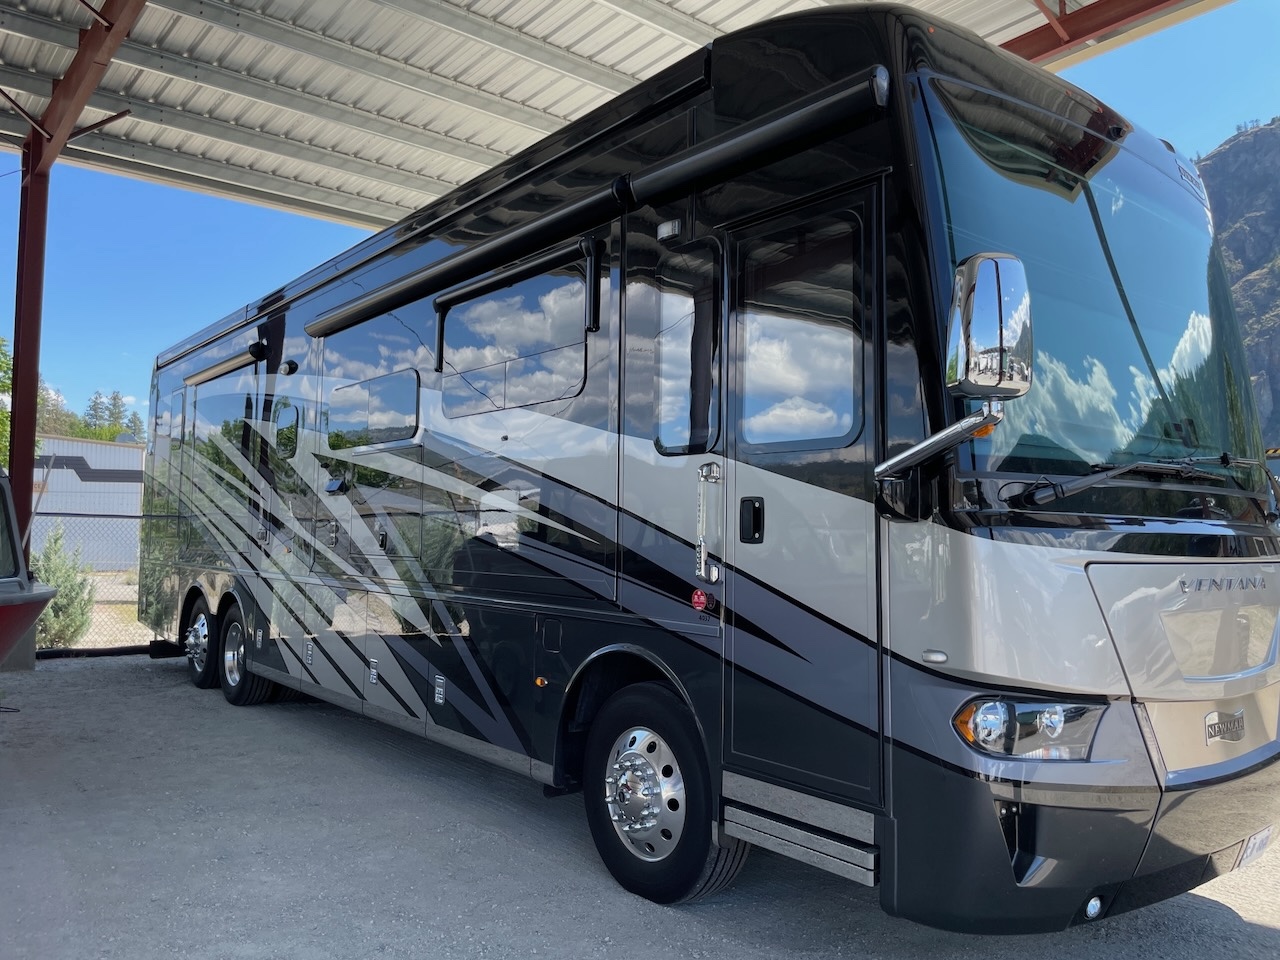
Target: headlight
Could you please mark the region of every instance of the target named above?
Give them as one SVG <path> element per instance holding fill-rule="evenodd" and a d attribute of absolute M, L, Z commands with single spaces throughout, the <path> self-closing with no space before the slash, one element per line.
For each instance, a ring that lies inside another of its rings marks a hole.
<path fill-rule="evenodd" d="M 1087 760 L 1105 705 L 1033 702 L 988 699 L 970 702 L 956 714 L 952 723 L 963 740 L 976 749 L 993 755 L 1032 760 Z"/>

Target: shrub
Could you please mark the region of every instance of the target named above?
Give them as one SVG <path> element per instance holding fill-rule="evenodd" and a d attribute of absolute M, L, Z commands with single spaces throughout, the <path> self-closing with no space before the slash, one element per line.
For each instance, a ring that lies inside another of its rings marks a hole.
<path fill-rule="evenodd" d="M 87 572 L 87 567 L 81 561 L 81 551 L 78 546 L 70 556 L 65 550 L 63 526 L 59 522 L 47 537 L 41 551 L 32 557 L 31 567 L 36 579 L 57 589 L 57 594 L 44 611 L 36 624 L 36 644 L 39 649 L 74 646 L 89 629 L 95 596 L 95 587 Z"/>

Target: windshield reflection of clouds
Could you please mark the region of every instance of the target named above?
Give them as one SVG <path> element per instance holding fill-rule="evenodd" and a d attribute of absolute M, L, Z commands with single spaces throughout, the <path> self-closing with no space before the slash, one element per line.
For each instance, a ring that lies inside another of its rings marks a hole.
<path fill-rule="evenodd" d="M 1005 420 L 993 440 L 993 452 L 1007 451 L 1026 434 L 1051 435 L 1064 423 L 1079 425 L 1059 441 L 1074 457 L 1091 462 L 1108 458 L 1114 451 L 1126 450 L 1138 456 L 1149 455 L 1147 449 L 1134 449 L 1134 441 L 1146 432 L 1153 448 L 1166 439 L 1148 434 L 1152 411 L 1161 398 L 1154 379 L 1147 371 L 1129 364 L 1120 380 L 1129 380 L 1127 394 L 1121 395 L 1104 360 L 1085 354 L 1073 376 L 1066 363 L 1046 351 L 1036 351 L 1035 389 L 1024 398 L 1005 405 Z M 1157 372 L 1161 383 L 1170 384 L 1199 370 L 1210 356 L 1213 340 L 1212 323 L 1206 314 L 1193 312 L 1168 364 Z"/>
<path fill-rule="evenodd" d="M 1018 255 L 1025 265 L 1035 329 L 1033 384 L 1026 396 L 1005 404 L 1005 420 L 989 438 L 973 441 L 978 468 L 1031 473 L 1083 473 L 1091 464 L 1154 457 L 1231 453 L 1244 457 L 1256 456 L 1256 423 L 1247 403 L 1248 381 L 1241 348 L 1222 325 L 1234 325 L 1230 302 L 1216 287 L 1218 270 L 1208 211 L 1185 186 L 1124 149 L 1114 149 L 1085 181 L 1012 143 L 998 141 L 979 129 L 953 127 L 942 110 L 933 114 L 945 185 L 953 256 L 957 262 L 984 250 L 1002 250 Z M 1011 319 L 1015 339 L 1030 314 L 1019 307 Z"/>

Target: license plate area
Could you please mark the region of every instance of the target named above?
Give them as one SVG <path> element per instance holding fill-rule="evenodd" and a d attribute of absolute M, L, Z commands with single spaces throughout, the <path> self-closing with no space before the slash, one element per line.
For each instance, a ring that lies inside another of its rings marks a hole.
<path fill-rule="evenodd" d="M 1243 845 L 1241 852 L 1233 869 L 1240 869 L 1257 859 L 1266 851 L 1273 832 L 1273 826 L 1269 826 L 1250 837 Z"/>

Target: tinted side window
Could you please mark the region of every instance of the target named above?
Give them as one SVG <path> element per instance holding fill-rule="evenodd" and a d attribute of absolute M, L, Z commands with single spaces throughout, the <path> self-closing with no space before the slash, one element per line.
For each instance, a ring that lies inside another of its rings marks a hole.
<path fill-rule="evenodd" d="M 328 439 L 330 450 L 409 439 L 415 435 L 417 428 L 419 389 L 417 370 L 405 369 L 371 379 L 337 387 L 331 391 L 328 410 Z"/>
<path fill-rule="evenodd" d="M 579 264 L 531 278 L 450 308 L 444 330 L 443 410 L 446 416 L 458 417 L 568 398 L 579 394 L 585 381 L 587 288 L 586 271 Z"/>
<path fill-rule="evenodd" d="M 800 448 L 837 447 L 852 443 L 862 430 L 863 320 L 864 300 L 860 221 L 853 213 L 839 213 L 771 230 L 744 241 L 739 250 L 740 286 L 738 320 L 742 345 L 740 435 L 747 447 L 774 446 Z"/>
<path fill-rule="evenodd" d="M 718 435 L 720 384 L 720 288 L 717 246 L 701 242 L 664 253 L 656 271 L 658 327 L 655 346 L 656 377 L 655 442 L 659 452 L 668 455 L 702 453 L 714 447 Z"/>
<path fill-rule="evenodd" d="M 248 493 L 248 475 L 256 461 L 257 435 L 255 428 L 254 378 L 251 371 L 239 371 L 199 385 L 194 392 L 192 436 L 196 473 L 207 471 L 212 484 L 204 487 L 206 494 L 215 486 L 225 488 L 241 500 Z"/>
<path fill-rule="evenodd" d="M 413 438 L 417 429 L 419 405 L 419 371 L 434 368 L 434 313 L 424 301 L 418 301 L 324 338 L 321 430 L 327 432 L 330 450 Z M 289 425 L 282 421 L 279 428 Z"/>

